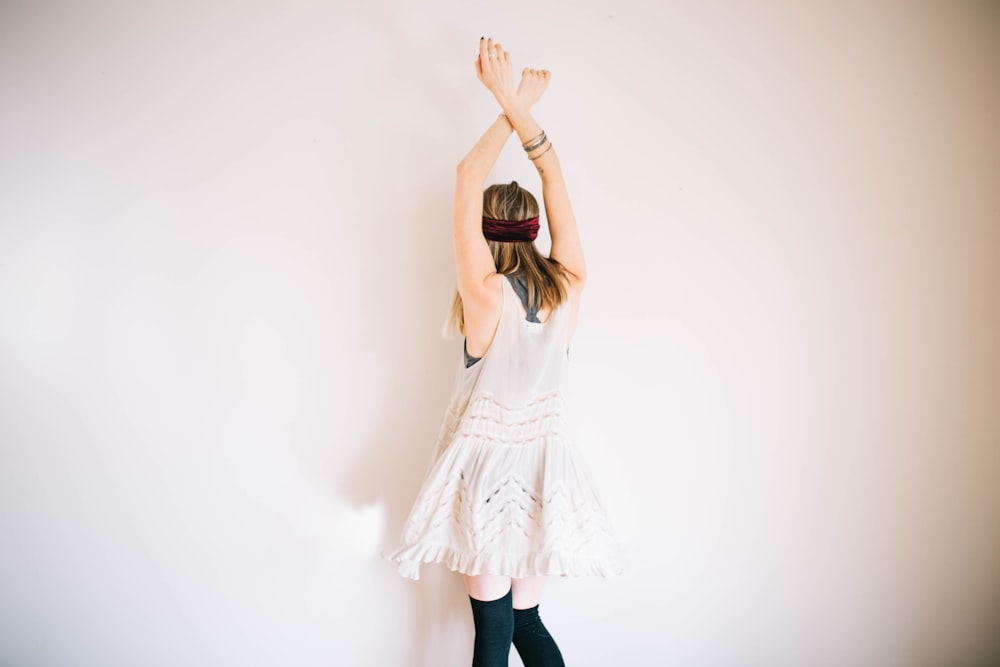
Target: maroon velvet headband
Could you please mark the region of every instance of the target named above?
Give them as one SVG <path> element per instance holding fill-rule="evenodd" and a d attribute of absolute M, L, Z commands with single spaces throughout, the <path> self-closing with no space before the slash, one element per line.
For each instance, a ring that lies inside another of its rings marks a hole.
<path fill-rule="evenodd" d="M 482 226 L 484 237 L 489 240 L 500 241 L 535 241 L 539 228 L 539 216 L 527 220 L 517 221 L 494 220 L 486 217 L 482 218 Z"/>

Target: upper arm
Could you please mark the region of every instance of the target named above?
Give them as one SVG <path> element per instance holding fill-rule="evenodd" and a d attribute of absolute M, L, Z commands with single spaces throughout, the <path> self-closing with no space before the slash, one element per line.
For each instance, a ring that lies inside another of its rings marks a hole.
<path fill-rule="evenodd" d="M 550 256 L 560 262 L 570 274 L 571 283 L 583 284 L 586 279 L 586 267 L 575 217 L 571 207 L 568 193 L 562 173 L 557 160 L 553 160 L 553 164 L 547 166 L 543 179 L 543 197 L 550 235 L 552 242 Z"/>
<path fill-rule="evenodd" d="M 458 291 L 464 301 L 472 304 L 495 299 L 495 290 L 489 289 L 487 279 L 497 272 L 491 251 L 482 232 L 482 204 L 483 196 L 481 179 L 464 174 L 460 170 L 457 177 L 454 203 L 453 236 Z"/>

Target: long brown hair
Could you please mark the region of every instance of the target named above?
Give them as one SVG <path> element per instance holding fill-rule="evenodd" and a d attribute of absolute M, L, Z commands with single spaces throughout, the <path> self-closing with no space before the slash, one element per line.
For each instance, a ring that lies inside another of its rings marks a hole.
<path fill-rule="evenodd" d="M 553 310 L 567 298 L 566 275 L 564 267 L 555 259 L 543 257 L 532 241 L 495 241 L 487 239 L 494 261 L 497 273 L 507 275 L 523 273 L 527 281 L 528 302 L 533 308 Z M 538 202 L 532 194 L 518 185 L 515 180 L 508 184 L 494 184 L 485 189 L 483 196 L 483 216 L 500 220 L 526 220 L 539 215 Z M 445 330 L 457 330 L 464 335 L 464 311 L 461 297 L 457 290 Z"/>

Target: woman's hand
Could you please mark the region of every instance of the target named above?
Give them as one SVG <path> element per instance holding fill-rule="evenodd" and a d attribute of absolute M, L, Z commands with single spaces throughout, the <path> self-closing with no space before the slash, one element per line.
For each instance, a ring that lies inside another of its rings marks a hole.
<path fill-rule="evenodd" d="M 495 43 L 490 39 L 481 39 L 480 48 L 480 55 L 475 62 L 477 76 L 492 93 L 504 108 L 514 100 L 528 109 L 539 100 L 548 87 L 550 71 L 524 68 L 520 84 L 514 92 L 513 87 L 513 74 L 510 56 L 499 43 Z"/>
<path fill-rule="evenodd" d="M 475 64 L 477 76 L 502 105 L 517 94 L 514 88 L 514 78 L 510 56 L 499 43 L 495 43 L 490 39 L 481 39 L 480 46 L 480 55 Z"/>
<path fill-rule="evenodd" d="M 517 90 L 516 95 L 525 106 L 530 108 L 538 101 L 547 88 L 550 75 L 549 70 L 538 70 L 526 68 L 522 72 L 522 78 Z"/>

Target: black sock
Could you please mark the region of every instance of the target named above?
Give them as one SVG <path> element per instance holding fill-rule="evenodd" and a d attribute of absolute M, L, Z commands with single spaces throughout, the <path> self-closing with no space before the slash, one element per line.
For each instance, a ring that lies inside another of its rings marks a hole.
<path fill-rule="evenodd" d="M 481 601 L 470 597 L 475 628 L 475 637 L 472 667 L 507 667 L 514 627 L 512 601 L 512 590 L 503 597 L 493 601 Z"/>
<path fill-rule="evenodd" d="M 525 610 L 513 609 L 514 623 L 513 643 L 525 667 L 565 667 L 560 650 L 542 622 L 536 606 Z"/>

